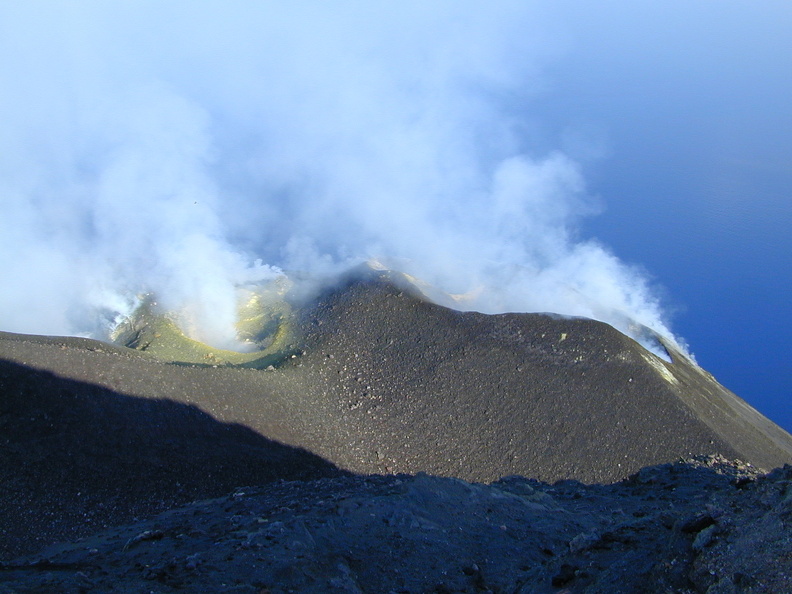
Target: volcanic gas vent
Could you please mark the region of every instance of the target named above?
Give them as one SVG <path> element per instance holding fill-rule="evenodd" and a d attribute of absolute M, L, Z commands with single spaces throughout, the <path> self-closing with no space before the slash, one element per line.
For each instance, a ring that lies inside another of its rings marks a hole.
<path fill-rule="evenodd" d="M 215 367 L 232 366 L 263 369 L 271 366 L 275 366 L 299 350 L 294 313 L 286 298 L 290 285 L 284 278 L 264 285 L 239 289 L 238 317 L 236 327 L 237 341 L 233 348 L 219 348 L 190 337 L 190 319 L 182 312 L 166 311 L 159 305 L 153 295 L 146 295 L 131 316 L 120 324 L 113 333 L 112 340 L 116 344 L 144 352 L 162 361 L 173 363 Z"/>

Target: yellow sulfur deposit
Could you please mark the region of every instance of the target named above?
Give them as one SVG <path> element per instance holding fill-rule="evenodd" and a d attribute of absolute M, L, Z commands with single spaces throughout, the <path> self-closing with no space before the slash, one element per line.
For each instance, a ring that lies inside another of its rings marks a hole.
<path fill-rule="evenodd" d="M 238 312 L 237 333 L 241 347 L 247 346 L 246 352 L 220 349 L 190 338 L 178 325 L 178 317 L 168 312 L 160 311 L 152 297 L 146 298 L 130 317 L 119 325 L 112 337 L 114 343 L 141 351 L 159 360 L 172 363 L 206 366 L 232 366 L 261 369 L 277 365 L 299 350 L 293 310 L 284 297 L 288 287 L 285 283 L 276 281 L 266 286 L 243 290 Z"/>

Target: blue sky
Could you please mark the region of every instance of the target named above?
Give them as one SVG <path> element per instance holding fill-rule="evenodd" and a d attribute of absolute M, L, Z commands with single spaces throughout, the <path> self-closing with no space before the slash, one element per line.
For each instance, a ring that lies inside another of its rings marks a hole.
<path fill-rule="evenodd" d="M 591 22 L 600 24 L 585 30 L 569 16 L 574 48 L 552 68 L 552 84 L 542 108 L 557 129 L 576 123 L 603 144 L 603 157 L 588 165 L 585 173 L 591 190 L 601 196 L 606 208 L 600 216 L 587 220 L 584 231 L 600 238 L 624 259 L 641 263 L 664 288 L 665 303 L 675 310 L 671 326 L 687 340 L 699 362 L 727 386 L 788 430 L 792 429 L 792 349 L 788 337 L 792 328 L 792 156 L 792 54 L 785 46 L 792 30 L 792 7 L 784 3 L 761 2 L 757 4 L 694 2 L 681 5 L 639 2 L 592 10 Z"/>
<path fill-rule="evenodd" d="M 359 2 L 99 2 L 0 5 L 0 52 L 16 57 L 0 64 L 0 243 L 0 328 L 19 332 L 102 335 L 110 321 L 130 311 L 139 293 L 153 291 L 199 339 L 230 345 L 239 287 L 273 278 L 282 269 L 327 274 L 374 256 L 452 292 L 468 294 L 461 307 L 486 311 L 551 311 L 599 318 L 630 334 L 632 319 L 686 342 L 703 367 L 773 420 L 792 430 L 790 357 L 790 213 L 792 209 L 792 54 L 786 47 L 792 31 L 792 10 L 787 2 L 680 1 L 652 2 L 513 1 Z"/>

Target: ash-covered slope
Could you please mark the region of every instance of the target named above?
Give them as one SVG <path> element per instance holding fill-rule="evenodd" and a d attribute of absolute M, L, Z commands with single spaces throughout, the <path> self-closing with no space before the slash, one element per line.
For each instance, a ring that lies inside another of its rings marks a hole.
<path fill-rule="evenodd" d="M 698 454 L 720 454 L 770 469 L 792 460 L 792 437 L 715 381 L 709 374 L 673 350 L 673 364 L 664 361 L 605 323 L 540 314 L 487 315 L 454 311 L 429 302 L 390 272 L 357 279 L 327 294 L 312 310 L 304 312 L 307 353 L 301 360 L 302 368 L 286 371 L 308 378 L 310 398 L 338 404 L 333 412 L 343 441 L 315 451 L 343 466 L 361 472 L 429 472 L 475 480 L 492 480 L 511 473 L 549 480 L 568 478 L 597 482 L 618 480 L 644 466 Z"/>
<path fill-rule="evenodd" d="M 569 478 L 592 482 L 615 481 L 645 466 L 701 454 L 719 454 L 769 469 L 792 461 L 792 437 L 716 382 L 713 377 L 673 350 L 673 364 L 662 360 L 605 323 L 540 314 L 484 314 L 456 311 L 431 303 L 399 273 L 368 271 L 352 276 L 288 318 L 290 342 L 265 355 L 269 372 L 223 363 L 222 356 L 204 355 L 200 362 L 164 364 L 149 353 L 158 351 L 149 337 L 147 352 L 124 349 L 80 339 L 52 339 L 7 335 L 0 342 L 0 357 L 129 395 L 169 399 L 194 405 L 223 422 L 242 424 L 268 438 L 306 449 L 346 469 L 358 472 L 426 472 L 472 480 L 493 480 L 513 473 L 546 480 Z M 171 334 L 168 353 L 188 352 L 196 343 L 180 348 Z"/>
<path fill-rule="evenodd" d="M 768 469 L 792 461 L 792 437 L 719 385 L 712 377 L 676 353 L 668 364 L 609 326 L 586 319 L 562 319 L 550 315 L 461 313 L 433 304 L 395 273 L 368 273 L 325 292 L 317 302 L 296 309 L 289 319 L 292 341 L 267 354 L 269 371 L 223 364 L 221 357 L 210 357 L 210 363 L 166 363 L 148 353 L 83 339 L 0 334 L 0 425 L 2 429 L 0 547 L 3 556 L 30 551 L 45 543 L 90 534 L 100 526 L 125 522 L 195 498 L 212 497 L 236 485 L 260 483 L 279 478 L 311 478 L 348 470 L 359 473 L 427 473 L 485 482 L 516 474 L 547 481 L 572 478 L 587 482 L 614 482 L 646 466 L 702 454 L 718 454 Z M 168 352 L 181 352 L 174 336 Z"/>
<path fill-rule="evenodd" d="M 194 500 L 222 495 L 243 484 L 264 484 L 278 480 L 302 480 L 346 474 L 314 454 L 269 440 L 243 425 L 219 422 L 196 407 L 164 398 L 141 398 L 117 393 L 104 387 L 68 379 L 0 359 L 0 559 L 36 550 L 55 541 L 71 540 L 110 526 L 131 522 Z M 101 366 L 109 378 L 142 370 L 120 366 Z"/>

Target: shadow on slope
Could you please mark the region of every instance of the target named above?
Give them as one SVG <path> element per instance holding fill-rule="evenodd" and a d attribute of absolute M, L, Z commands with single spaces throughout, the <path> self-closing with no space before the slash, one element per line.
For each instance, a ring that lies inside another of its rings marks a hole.
<path fill-rule="evenodd" d="M 54 546 L 31 557 L 0 565 L 0 591 L 17 592 L 316 592 L 521 592 L 582 592 L 603 594 L 645 592 L 789 592 L 792 585 L 790 504 L 784 488 L 792 478 L 792 466 L 761 478 L 754 469 L 716 457 L 703 457 L 678 463 L 644 468 L 624 481 L 609 485 L 586 485 L 572 480 L 552 484 L 511 476 L 487 486 L 427 475 L 357 476 L 245 488 L 218 499 L 199 501 L 137 524 L 111 529 L 72 544 Z"/>
<path fill-rule="evenodd" d="M 38 550 L 45 544 L 85 536 L 107 526 L 123 524 L 193 500 L 222 495 L 241 485 L 266 483 L 281 479 L 300 480 L 344 474 L 332 464 L 309 452 L 273 441 L 240 424 L 219 422 L 195 406 L 170 400 L 132 397 L 93 384 L 67 379 L 6 360 L 0 362 L 0 558 Z"/>
<path fill-rule="evenodd" d="M 272 440 L 309 451 L 354 473 L 426 473 L 487 482 L 515 473 L 543 480 L 575 479 L 587 482 L 615 482 L 646 466 L 698 455 L 720 455 L 769 469 L 792 461 L 792 437 L 735 396 L 683 355 L 672 350 L 673 363 L 661 359 L 609 325 L 584 318 L 565 318 L 549 314 L 486 314 L 454 311 L 431 302 L 396 272 L 358 271 L 319 294 L 315 300 L 293 303 L 290 334 L 299 338 L 295 352 L 267 371 L 226 364 L 208 365 L 170 357 L 159 359 L 149 347 L 141 351 L 83 339 L 0 334 L 0 358 L 131 396 L 171 400 L 199 408 L 223 423 L 238 423 Z M 173 335 L 176 355 L 183 352 L 185 338 Z"/>

